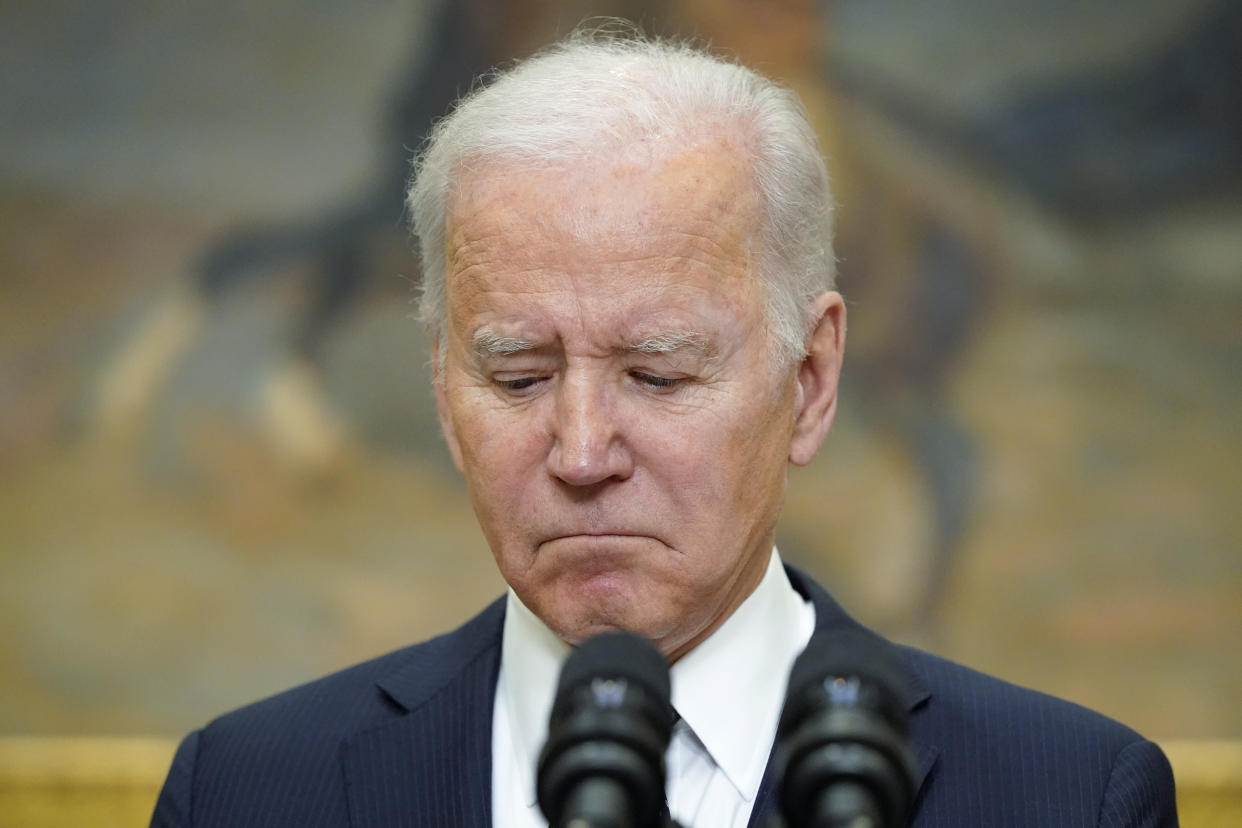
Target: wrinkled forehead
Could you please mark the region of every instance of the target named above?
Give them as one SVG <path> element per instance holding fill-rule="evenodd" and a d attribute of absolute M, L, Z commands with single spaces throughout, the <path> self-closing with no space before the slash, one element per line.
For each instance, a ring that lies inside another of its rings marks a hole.
<path fill-rule="evenodd" d="M 753 169 L 743 142 L 729 136 L 715 136 L 687 144 L 653 135 L 612 151 L 554 161 L 515 158 L 466 161 L 459 166 L 448 202 L 446 241 L 449 251 L 475 237 L 507 232 L 524 223 L 558 228 L 567 244 L 593 244 L 618 236 L 654 237 L 670 233 L 689 233 L 711 229 L 710 235 L 740 240 L 752 256 L 760 238 L 762 214 Z"/>

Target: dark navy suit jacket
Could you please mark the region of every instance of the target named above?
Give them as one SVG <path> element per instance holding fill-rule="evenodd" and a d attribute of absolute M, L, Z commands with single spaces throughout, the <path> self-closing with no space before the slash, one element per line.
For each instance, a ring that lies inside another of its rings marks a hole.
<path fill-rule="evenodd" d="M 491 725 L 505 603 L 500 599 L 458 630 L 346 670 L 225 715 L 182 741 L 156 806 L 151 826 L 187 828 L 408 828 L 419 826 L 491 826 Z M 919 789 L 910 825 L 920 828 L 1022 828 L 1106 828 L 1177 825 L 1171 769 L 1160 749 L 1131 730 L 1084 708 L 1006 683 L 917 650 L 900 647 L 912 679 L 905 692 L 911 711 L 912 739 L 917 759 Z M 816 583 L 790 567 L 791 582 L 815 606 L 818 628 L 859 626 Z M 756 802 L 750 825 L 761 826 L 776 809 L 771 765 Z"/>

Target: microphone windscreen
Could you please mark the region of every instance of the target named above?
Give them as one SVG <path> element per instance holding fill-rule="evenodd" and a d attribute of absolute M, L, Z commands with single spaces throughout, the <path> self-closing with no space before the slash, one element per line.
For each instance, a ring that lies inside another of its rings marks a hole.
<path fill-rule="evenodd" d="M 572 651 L 563 666 L 557 690 L 557 699 L 562 698 L 577 685 L 597 679 L 622 679 L 642 685 L 655 699 L 667 704 L 671 694 L 668 664 L 663 655 L 647 640 L 633 633 L 619 631 L 599 634 L 588 639 Z"/>
<path fill-rule="evenodd" d="M 869 700 L 885 708 L 896 707 L 891 712 L 899 719 L 904 718 L 904 708 L 901 703 L 901 694 L 910 681 L 893 645 L 876 634 L 860 629 L 826 629 L 815 633 L 791 669 L 786 698 L 786 706 L 781 723 L 782 729 L 800 719 L 804 713 L 802 702 L 810 703 L 817 694 L 807 692 L 827 678 L 859 678 L 871 687 L 880 689 L 881 698 Z"/>
<path fill-rule="evenodd" d="M 537 800 L 550 825 L 656 825 L 664 802 L 665 774 L 664 755 L 668 747 L 673 723 L 668 665 L 663 655 L 648 641 L 632 633 L 612 632 L 591 637 L 574 649 L 563 666 L 548 726 L 548 735 L 537 765 L 536 786 Z"/>
<path fill-rule="evenodd" d="M 890 828 L 904 824 L 914 790 L 914 764 L 909 742 L 909 712 L 903 700 L 910 683 L 895 646 L 876 635 L 860 629 L 825 630 L 814 635 L 791 669 L 789 685 L 779 725 L 777 743 L 781 809 L 786 824 L 792 827 L 863 825 Z"/>

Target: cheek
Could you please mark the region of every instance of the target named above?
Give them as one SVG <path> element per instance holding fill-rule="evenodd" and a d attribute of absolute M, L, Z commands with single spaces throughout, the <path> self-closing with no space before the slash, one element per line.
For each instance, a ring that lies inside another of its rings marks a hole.
<path fill-rule="evenodd" d="M 515 498 L 522 490 L 509 491 L 519 485 L 517 478 L 528 477 L 539 469 L 544 452 L 540 448 L 541 441 L 534 438 L 529 429 L 520 423 L 495 423 L 483 426 L 469 438 L 473 447 L 469 450 L 467 464 L 471 469 L 472 484 L 497 492 L 504 492 Z"/>
<path fill-rule="evenodd" d="M 638 449 L 640 467 L 645 466 L 660 483 L 670 505 L 675 505 L 687 527 L 699 522 L 696 517 L 707 522 L 695 531 L 702 532 L 722 528 L 740 498 L 746 496 L 750 474 L 749 464 L 755 460 L 750 430 L 731 417 L 722 417 L 718 411 L 702 411 L 698 416 L 661 421 L 657 418 L 649 418 L 643 423 L 642 436 L 634 441 Z"/>
<path fill-rule="evenodd" d="M 768 500 L 782 485 L 785 473 L 790 431 L 787 407 L 778 401 L 774 405 L 770 397 L 762 400 L 756 398 L 743 405 L 715 432 L 710 446 L 699 444 L 700 462 L 706 461 L 705 473 L 713 477 L 718 496 L 730 499 L 740 512 L 749 504 Z"/>
<path fill-rule="evenodd" d="M 513 497 L 519 494 L 521 490 L 514 478 L 529 471 L 538 461 L 541 441 L 528 419 L 521 416 L 506 416 L 487 407 L 466 401 L 454 406 L 455 429 L 461 449 L 465 476 L 472 490 L 487 491 L 490 495 Z"/>
<path fill-rule="evenodd" d="M 539 499 L 544 491 L 536 477 L 543 472 L 540 452 L 521 423 L 507 424 L 474 420 L 467 429 L 461 429 L 464 474 L 470 499 L 480 527 L 507 581 L 518 576 L 512 567 L 520 564 L 528 547 L 535 516 L 542 512 Z"/>

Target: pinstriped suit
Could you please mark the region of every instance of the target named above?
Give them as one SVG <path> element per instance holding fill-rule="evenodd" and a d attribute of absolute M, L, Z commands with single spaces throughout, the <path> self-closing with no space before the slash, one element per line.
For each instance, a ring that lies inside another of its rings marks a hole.
<path fill-rule="evenodd" d="M 396 828 L 491 825 L 491 715 L 499 660 L 504 601 L 500 599 L 457 631 L 363 664 L 227 714 L 183 740 L 156 806 L 151 826 L 187 828 Z M 911 825 L 920 828 L 992 827 L 1097 828 L 1177 825 L 1171 769 L 1158 748 L 1127 728 L 1086 709 L 996 680 L 917 650 L 900 647 L 910 669 L 909 703 L 920 786 Z M 821 587 L 793 568 L 787 568 L 794 587 L 815 604 L 818 628 L 856 625 Z M 776 807 L 770 766 L 759 793 L 750 825 L 759 827 Z"/>

